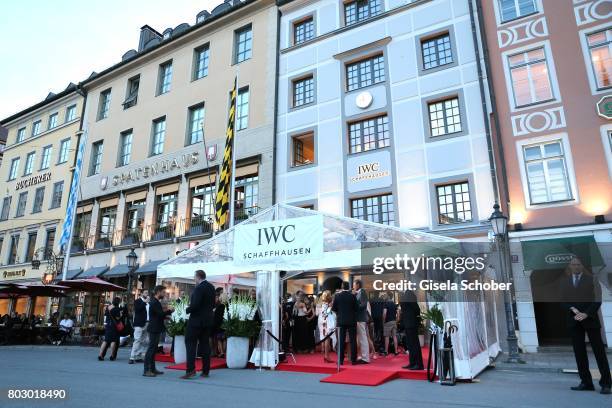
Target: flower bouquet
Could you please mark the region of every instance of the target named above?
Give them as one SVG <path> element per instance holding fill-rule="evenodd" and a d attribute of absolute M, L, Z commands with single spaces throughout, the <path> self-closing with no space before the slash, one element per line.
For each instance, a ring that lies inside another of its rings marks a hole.
<path fill-rule="evenodd" d="M 227 344 L 226 363 L 228 368 L 245 368 L 248 362 L 249 338 L 258 335 L 260 328 L 260 323 L 254 319 L 257 308 L 256 301 L 247 296 L 242 295 L 232 296 L 226 306 L 222 327 L 225 331 L 227 338 Z"/>
<path fill-rule="evenodd" d="M 174 338 L 174 361 L 177 365 L 186 361 L 186 350 L 184 338 L 186 332 L 189 315 L 186 311 L 189 304 L 189 299 L 186 295 L 182 297 L 171 301 L 170 300 L 169 305 L 174 310 L 167 325 L 167 333 Z"/>

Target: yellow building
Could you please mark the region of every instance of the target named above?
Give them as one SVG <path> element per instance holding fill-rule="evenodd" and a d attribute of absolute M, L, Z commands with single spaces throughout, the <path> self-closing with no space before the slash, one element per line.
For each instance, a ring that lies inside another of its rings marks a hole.
<path fill-rule="evenodd" d="M 59 255 L 60 251 L 58 243 L 69 194 L 72 170 L 74 163 L 84 99 L 75 85 L 71 83 L 65 90 L 57 94 L 50 93 L 45 100 L 1 121 L 0 125 L 8 130 L 6 145 L 0 172 L 1 189 L 0 194 L 0 283 L 40 282 L 47 270 L 52 254 Z M 27 298 L 13 299 L 0 299 L 0 315 L 12 312 L 44 315 L 48 312 L 47 298 L 40 298 L 32 302 Z M 38 270 L 32 267 L 32 259 L 42 259 Z"/>

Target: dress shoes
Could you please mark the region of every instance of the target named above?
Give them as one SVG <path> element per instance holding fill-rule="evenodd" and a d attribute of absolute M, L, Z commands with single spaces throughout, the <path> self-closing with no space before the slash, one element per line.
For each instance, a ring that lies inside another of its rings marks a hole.
<path fill-rule="evenodd" d="M 201 372 L 200 377 L 204 378 L 208 378 L 209 377 L 209 373 L 202 373 Z"/>
<path fill-rule="evenodd" d="M 190 372 L 188 372 L 184 375 L 179 378 L 183 379 L 190 379 L 196 376 L 196 372 L 194 371 Z"/>
<path fill-rule="evenodd" d="M 420 366 L 416 365 L 406 365 L 401 368 L 415 371 L 418 370 L 423 370 L 424 368 Z"/>
<path fill-rule="evenodd" d="M 131 359 L 129 359 L 128 364 L 134 364 L 135 362 L 135 360 Z"/>
<path fill-rule="evenodd" d="M 600 394 L 608 395 L 611 394 L 611 387 L 602 387 L 600 391 Z"/>
<path fill-rule="evenodd" d="M 580 391 L 594 391 L 595 389 L 593 385 L 593 384 L 588 385 L 583 383 L 581 383 L 577 386 L 575 386 L 571 387 L 571 390 Z"/>
<path fill-rule="evenodd" d="M 163 375 L 164 373 L 164 372 L 157 370 L 152 371 L 155 373 L 153 374 L 159 375 Z"/>
<path fill-rule="evenodd" d="M 147 371 L 143 373 L 143 376 L 148 377 L 156 377 L 156 374 L 154 372 L 150 371 Z"/>

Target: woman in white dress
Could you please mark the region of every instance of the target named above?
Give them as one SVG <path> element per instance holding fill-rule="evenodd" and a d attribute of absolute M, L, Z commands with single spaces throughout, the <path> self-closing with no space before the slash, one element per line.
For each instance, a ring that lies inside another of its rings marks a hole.
<path fill-rule="evenodd" d="M 318 316 L 318 325 L 320 336 L 320 340 L 322 340 L 328 335 L 336 329 L 336 318 L 335 314 L 332 310 L 332 296 L 330 291 L 326 289 L 321 296 L 321 305 L 320 312 Z M 332 346 L 332 350 L 335 346 L 336 337 L 333 335 L 323 342 L 324 362 L 332 362 L 329 358 L 330 343 Z"/>

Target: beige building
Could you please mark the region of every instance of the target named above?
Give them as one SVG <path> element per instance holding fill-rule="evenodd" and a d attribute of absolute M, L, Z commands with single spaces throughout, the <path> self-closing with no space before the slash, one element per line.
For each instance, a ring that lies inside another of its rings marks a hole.
<path fill-rule="evenodd" d="M 4 151 L 3 164 L 0 168 L 0 177 L 2 187 L 0 203 L 0 283 L 40 282 L 47 267 L 50 250 L 58 256 L 60 252 L 58 242 L 65 214 L 80 122 L 84 100 L 74 84 L 70 84 L 65 90 L 57 94 L 50 93 L 45 100 L 1 121 L 0 125 L 9 130 Z M 46 315 L 48 298 L 40 298 L 32 302 L 27 298 L 13 299 L 0 299 L 0 316 L 13 311 Z M 39 269 L 33 269 L 31 263 L 32 259 L 42 259 Z"/>
<path fill-rule="evenodd" d="M 211 235 L 214 217 L 213 204 L 225 140 L 230 94 L 236 75 L 238 79 L 236 133 L 236 156 L 235 219 L 239 221 L 273 203 L 273 153 L 277 12 L 273 1 L 224 2 L 209 13 L 205 11 L 198 14 L 195 25 L 182 24 L 161 33 L 148 26 L 141 27 L 139 49 L 126 52 L 121 62 L 100 73 L 96 73 L 81 84 L 89 94 L 83 126 L 87 143 L 69 267 L 69 276 L 115 278 L 126 285 L 126 255 L 134 247 L 140 263 L 139 285 L 150 286 L 154 281 L 154 276 L 157 264 Z M 83 307 L 83 314 L 96 314 L 95 310 Z"/>

